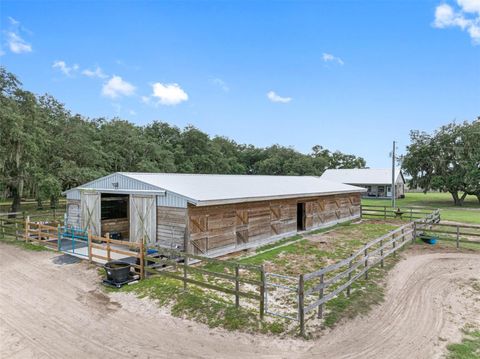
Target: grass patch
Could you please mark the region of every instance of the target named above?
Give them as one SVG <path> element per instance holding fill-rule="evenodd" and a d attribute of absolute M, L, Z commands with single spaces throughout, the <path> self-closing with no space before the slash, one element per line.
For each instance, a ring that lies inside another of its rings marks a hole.
<path fill-rule="evenodd" d="M 152 277 L 131 285 L 122 287 L 121 289 L 108 289 L 112 291 L 131 292 L 136 294 L 139 298 L 143 298 L 147 297 L 156 301 L 161 306 L 169 306 L 172 315 L 197 321 L 207 325 L 212 328 L 219 327 L 229 330 L 236 330 L 253 333 L 257 332 L 277 334 L 285 332 L 285 325 L 283 321 L 276 320 L 260 322 L 258 312 L 244 307 L 237 308 L 230 302 L 213 292 L 202 289 L 193 285 L 189 285 L 187 291 L 184 291 L 182 283 L 178 280 L 162 277 Z"/>
<path fill-rule="evenodd" d="M 36 244 L 32 242 L 26 242 L 22 240 L 17 240 L 13 237 L 5 236 L 4 238 L 0 238 L 0 243 L 3 243 L 16 246 L 23 249 L 33 251 L 54 251 L 49 248 L 41 245 Z"/>
<path fill-rule="evenodd" d="M 293 243 L 281 246 L 277 246 L 256 255 L 240 259 L 239 262 L 247 264 L 258 265 L 265 264 L 267 271 L 293 276 L 313 271 L 349 256 L 353 252 L 362 247 L 365 243 L 374 239 L 398 227 L 396 224 L 384 223 L 377 221 L 366 221 L 356 224 L 350 223 L 340 224 L 334 228 L 330 228 L 329 234 L 325 234 L 326 238 L 325 242 L 321 241 L 315 241 L 312 236 L 317 236 L 322 233 L 313 231 L 302 235 L 303 239 Z"/>
<path fill-rule="evenodd" d="M 261 246 L 257 248 L 256 248 L 255 252 L 258 253 L 262 252 L 267 251 L 273 248 L 284 245 L 284 244 L 298 240 L 302 238 L 302 236 L 297 234 L 297 235 L 292 236 L 284 238 L 275 242 Z"/>
<path fill-rule="evenodd" d="M 480 330 L 476 329 L 468 328 L 463 331 L 464 333 L 464 337 L 461 343 L 451 344 L 447 346 L 448 353 L 447 358 L 450 359 L 476 359 L 480 358 Z"/>

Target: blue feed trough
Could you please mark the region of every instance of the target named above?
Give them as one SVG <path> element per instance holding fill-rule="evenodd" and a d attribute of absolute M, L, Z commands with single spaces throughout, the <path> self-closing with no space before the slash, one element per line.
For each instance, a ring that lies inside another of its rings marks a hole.
<path fill-rule="evenodd" d="M 429 244 L 433 245 L 437 243 L 438 238 L 433 236 L 423 235 L 419 237 L 422 239 L 421 240 L 426 243 Z"/>
<path fill-rule="evenodd" d="M 154 249 L 147 249 L 147 255 L 150 255 L 158 253 L 158 250 Z"/>

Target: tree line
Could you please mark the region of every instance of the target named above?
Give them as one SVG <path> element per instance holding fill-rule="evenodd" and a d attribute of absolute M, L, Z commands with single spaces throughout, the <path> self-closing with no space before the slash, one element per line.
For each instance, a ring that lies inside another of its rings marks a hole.
<path fill-rule="evenodd" d="M 337 151 L 332 152 L 319 145 L 313 147 L 311 153 L 303 154 L 292 148 L 278 145 L 262 148 L 247 144 L 239 144 L 228 138 L 220 136 L 211 137 L 193 126 L 188 126 L 182 129 L 163 122 L 154 122 L 145 126 L 139 126 L 119 118 L 90 118 L 77 114 L 73 114 L 61 103 L 49 94 L 38 96 L 24 89 L 18 78 L 4 67 L 0 67 L 0 197 L 12 199 L 11 211 L 19 211 L 22 197 L 35 198 L 41 207 L 44 200 L 55 205 L 62 191 L 79 185 L 110 173 L 120 171 L 239 174 L 298 175 L 320 175 L 328 168 L 363 168 L 367 164 L 363 158 Z"/>

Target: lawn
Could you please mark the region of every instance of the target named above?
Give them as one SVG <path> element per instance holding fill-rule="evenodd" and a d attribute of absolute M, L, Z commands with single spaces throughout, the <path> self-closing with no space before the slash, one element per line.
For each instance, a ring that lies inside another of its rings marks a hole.
<path fill-rule="evenodd" d="M 403 207 L 426 207 L 439 208 L 441 212 L 441 219 L 444 220 L 469 223 L 480 224 L 480 204 L 475 196 L 467 196 L 462 207 L 454 207 L 451 195 L 448 193 L 443 193 L 433 192 L 425 194 L 423 193 L 406 193 L 404 199 L 398 199 L 396 202 L 396 206 Z M 391 200 L 385 199 L 362 199 L 362 204 L 371 205 L 391 206 Z"/>

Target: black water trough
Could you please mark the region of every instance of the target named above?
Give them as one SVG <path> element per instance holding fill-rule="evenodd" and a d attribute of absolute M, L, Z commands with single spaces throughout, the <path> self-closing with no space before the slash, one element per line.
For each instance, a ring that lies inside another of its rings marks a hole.
<path fill-rule="evenodd" d="M 114 283 L 112 284 L 120 284 L 126 282 L 130 279 L 130 268 L 131 264 L 127 262 L 119 261 L 112 261 L 105 263 L 104 268 L 106 272 L 108 282 L 109 281 Z"/>

